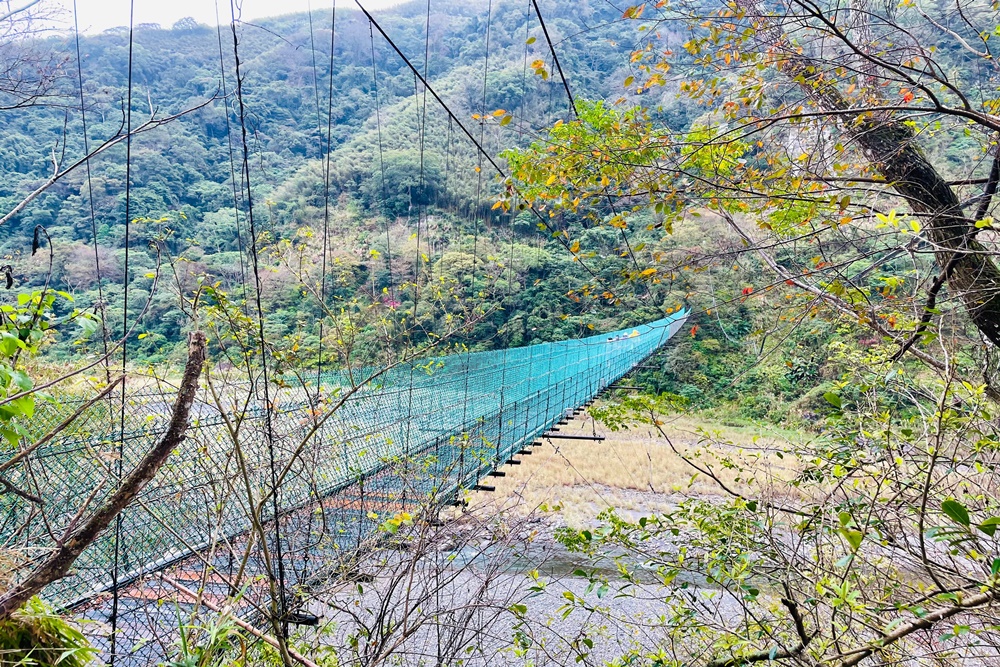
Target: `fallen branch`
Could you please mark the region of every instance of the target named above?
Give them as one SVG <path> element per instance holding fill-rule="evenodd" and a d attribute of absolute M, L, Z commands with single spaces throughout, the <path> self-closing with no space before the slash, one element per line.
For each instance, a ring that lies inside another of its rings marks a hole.
<path fill-rule="evenodd" d="M 877 641 L 867 646 L 835 656 L 833 659 L 846 658 L 840 663 L 840 667 L 853 667 L 869 656 L 891 644 L 919 630 L 928 629 L 940 622 L 972 608 L 983 606 L 996 599 L 996 592 L 991 590 L 970 597 L 953 606 L 940 609 L 900 626 Z"/>

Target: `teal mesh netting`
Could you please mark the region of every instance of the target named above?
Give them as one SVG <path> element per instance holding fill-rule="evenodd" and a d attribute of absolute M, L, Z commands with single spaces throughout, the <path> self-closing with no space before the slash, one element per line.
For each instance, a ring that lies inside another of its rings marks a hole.
<path fill-rule="evenodd" d="M 247 488 L 257 499 L 272 486 L 269 444 L 274 448 L 279 529 L 288 586 L 304 584 L 363 544 L 389 515 L 421 505 L 453 502 L 576 408 L 602 392 L 659 349 L 686 321 L 686 310 L 653 323 L 586 338 L 504 350 L 437 357 L 394 368 L 343 401 L 335 413 L 317 405 L 312 391 L 273 388 L 272 436 L 268 439 L 261 400 L 245 410 L 222 411 L 203 389 L 186 442 L 121 518 L 118 549 L 111 529 L 79 558 L 71 575 L 47 588 L 44 596 L 58 604 L 83 606 L 94 617 L 103 618 L 101 592 L 131 586 L 133 592 L 119 601 L 117 625 L 138 635 L 151 614 L 140 584 L 146 576 L 197 554 L 219 572 L 262 572 L 261 555 L 250 547 L 246 563 L 234 562 L 233 549 L 212 549 L 213 543 L 248 544 L 251 530 Z M 11 493 L 0 494 L 0 544 L 42 557 L 88 499 L 92 508 L 111 492 L 119 449 L 118 406 L 100 402 L 84 412 L 72 426 L 4 474 L 15 487 L 30 489 L 44 501 L 44 517 L 30 501 Z M 121 467 L 126 474 L 165 430 L 172 395 L 161 393 L 128 397 Z M 67 403 L 40 408 L 33 425 L 40 436 L 65 418 L 77 406 Z M 321 392 L 333 406 L 351 384 L 346 376 L 328 372 L 321 381 Z M 274 526 L 270 500 L 264 504 L 263 517 Z"/>

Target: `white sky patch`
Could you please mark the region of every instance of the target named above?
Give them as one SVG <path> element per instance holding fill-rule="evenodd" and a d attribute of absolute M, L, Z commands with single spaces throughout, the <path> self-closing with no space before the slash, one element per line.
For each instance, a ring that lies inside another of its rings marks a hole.
<path fill-rule="evenodd" d="M 221 23 L 226 24 L 230 21 L 230 5 L 227 0 L 190 0 L 134 0 L 134 23 L 157 23 L 164 28 L 168 28 L 181 18 L 191 17 L 200 23 L 216 26 L 216 6 Z M 77 10 L 81 32 L 98 33 L 113 27 L 127 26 L 129 22 L 130 0 L 77 0 Z M 332 5 L 332 0 L 243 0 L 237 8 L 244 20 L 252 21 L 267 17 L 308 11 L 310 7 L 314 10 L 329 10 Z M 45 0 L 50 7 L 62 7 L 62 12 L 57 22 L 58 27 L 73 28 L 73 0 Z M 376 10 L 403 4 L 404 0 L 362 0 L 367 9 Z M 338 9 L 358 9 L 353 0 L 337 0 Z"/>

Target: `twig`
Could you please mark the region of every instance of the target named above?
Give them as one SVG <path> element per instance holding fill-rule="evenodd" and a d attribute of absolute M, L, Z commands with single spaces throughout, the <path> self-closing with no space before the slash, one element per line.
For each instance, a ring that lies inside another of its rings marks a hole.
<path fill-rule="evenodd" d="M 15 456 L 0 464 L 0 473 L 4 472 L 12 467 L 25 457 L 52 439 L 66 428 L 97 402 L 105 397 L 125 379 L 121 376 L 111 383 L 95 397 L 89 400 L 37 441 L 28 447 L 18 452 Z"/>
<path fill-rule="evenodd" d="M 798 645 L 791 649 L 787 649 L 776 647 L 768 650 L 756 652 L 745 656 L 726 658 L 718 658 L 707 663 L 706 667 L 735 667 L 758 662 L 780 660 L 795 657 L 802 653 L 816 635 L 816 631 L 811 634 L 806 632 L 803 620 L 795 601 L 791 599 L 790 591 L 786 583 L 785 590 L 787 597 L 781 598 L 781 602 L 788 610 L 793 620 L 800 640 Z"/>
<path fill-rule="evenodd" d="M 988 181 L 981 197 L 979 205 L 976 212 L 974 220 L 977 221 L 985 218 L 988 212 L 994 196 L 997 190 L 998 182 L 1000 179 L 1000 146 L 995 147 L 995 153 Z"/>
<path fill-rule="evenodd" d="M 19 213 L 30 203 L 64 177 L 94 157 L 131 136 L 156 128 L 206 106 L 213 101 L 215 97 L 177 114 L 158 119 L 152 118 L 131 132 L 123 134 L 120 133 L 104 142 L 89 154 L 83 157 L 61 170 L 55 173 L 41 185 L 31 192 L 8 212 L 0 218 L 0 225 L 2 225 Z"/>
<path fill-rule="evenodd" d="M 917 341 L 927 328 L 936 305 L 936 299 L 939 292 L 948 280 L 961 255 L 955 252 L 943 270 L 935 279 L 928 291 L 927 297 L 921 317 L 916 328 L 909 338 L 903 343 L 898 351 L 889 359 L 894 362 L 902 358 Z"/>
<path fill-rule="evenodd" d="M 6 491 L 0 491 L 0 495 L 9 492 L 31 502 L 39 505 L 43 503 L 41 498 L 28 493 L 20 489 L 4 478 L 0 476 L 0 484 Z"/>
<path fill-rule="evenodd" d="M 991 590 L 971 597 L 953 606 L 937 610 L 899 627 L 879 640 L 865 647 L 846 652 L 833 658 L 846 658 L 839 667 L 852 667 L 879 650 L 919 630 L 931 628 L 936 624 L 969 609 L 987 604 L 996 599 L 996 592 Z"/>
<path fill-rule="evenodd" d="M 275 648 L 279 648 L 279 642 L 272 637 L 261 632 L 250 624 L 228 612 L 224 612 L 218 606 L 166 575 L 162 575 L 162 579 L 181 593 L 216 613 L 228 615 L 237 626 L 262 641 Z M 288 655 L 295 660 L 306 667 L 318 667 L 318 665 L 290 647 L 286 647 Z"/>

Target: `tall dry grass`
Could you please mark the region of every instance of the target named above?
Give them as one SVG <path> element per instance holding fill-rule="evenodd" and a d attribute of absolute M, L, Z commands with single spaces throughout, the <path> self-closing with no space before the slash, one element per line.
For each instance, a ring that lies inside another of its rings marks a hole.
<path fill-rule="evenodd" d="M 542 507 L 559 507 L 551 516 L 556 522 L 575 527 L 591 525 L 602 510 L 613 507 L 625 513 L 653 513 L 666 510 L 688 496 L 721 500 L 730 496 L 713 478 L 696 470 L 684 458 L 706 470 L 711 470 L 728 489 L 749 496 L 795 498 L 797 491 L 786 483 L 796 472 L 774 453 L 802 436 L 777 430 L 762 434 L 758 428 L 728 426 L 684 416 L 665 417 L 662 426 L 666 439 L 653 426 L 639 425 L 628 430 L 612 431 L 585 413 L 560 428 L 561 434 L 604 435 L 604 442 L 543 438 L 541 447 L 529 447 L 533 454 L 518 456 L 522 465 L 501 467 L 506 476 L 482 481 L 495 487 L 496 491 L 470 493 L 469 503 L 477 508 L 493 505 L 497 511 L 527 513 Z M 726 464 L 735 464 L 751 472 L 741 472 Z"/>

